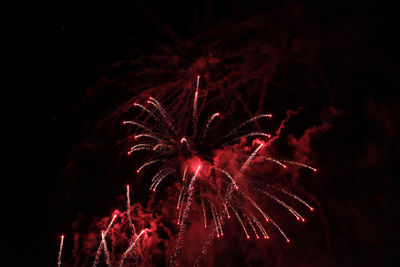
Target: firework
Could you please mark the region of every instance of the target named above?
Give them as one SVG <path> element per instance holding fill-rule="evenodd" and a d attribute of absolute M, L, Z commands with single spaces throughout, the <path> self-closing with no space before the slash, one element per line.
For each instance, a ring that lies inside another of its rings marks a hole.
<path fill-rule="evenodd" d="M 120 262 L 120 266 L 122 267 L 126 258 L 130 253 L 133 249 L 142 235 L 148 231 L 145 229 L 141 231 L 139 235 L 137 235 L 137 236 L 125 252 L 124 252 Z"/>
<path fill-rule="evenodd" d="M 99 262 L 102 248 L 103 249 L 106 255 L 107 261 L 107 265 L 109 262 L 109 257 L 107 248 L 104 246 L 106 246 L 105 237 L 111 228 L 117 215 L 115 213 L 105 231 L 102 231 L 101 234 L 101 238 L 100 244 L 97 250 L 95 255 L 95 259 L 93 264 L 92 267 L 96 267 Z"/>
<path fill-rule="evenodd" d="M 105 234 L 103 230 L 101 233 L 102 245 L 103 249 L 106 259 L 107 266 L 111 267 L 111 263 L 110 256 L 107 246 L 107 241 L 106 243 Z"/>
<path fill-rule="evenodd" d="M 64 235 L 61 235 L 60 248 L 59 247 L 58 260 L 58 267 L 60 267 L 62 262 L 62 252 L 64 240 Z"/>
<path fill-rule="evenodd" d="M 130 190 L 129 190 L 130 188 L 128 184 L 126 187 L 127 204 L 127 209 L 126 213 L 127 211 L 127 216 L 130 227 L 132 229 L 132 233 L 134 234 L 136 233 L 136 229 L 132 221 L 130 213 L 130 207 L 131 209 L 130 200 Z"/>
<path fill-rule="evenodd" d="M 274 228 L 280 232 L 287 242 L 290 242 L 288 237 L 278 224 L 263 210 L 249 194 L 247 189 L 251 187 L 284 208 L 298 220 L 304 222 L 305 218 L 294 208 L 274 194 L 274 190 L 300 202 L 306 206 L 312 211 L 312 207 L 299 197 L 278 186 L 270 184 L 255 183 L 247 179 L 246 172 L 250 166 L 267 161 L 273 162 L 284 169 L 291 165 L 311 169 L 316 173 L 316 169 L 304 163 L 294 161 L 277 159 L 270 156 L 267 150 L 272 139 L 270 134 L 263 131 L 254 131 L 248 126 L 260 120 L 266 118 L 272 118 L 272 114 L 258 114 L 232 127 L 228 133 L 217 137 L 208 135 L 211 129 L 217 125 L 214 121 L 222 115 L 218 112 L 214 113 L 204 122 L 203 128 L 199 128 L 201 105 L 199 105 L 200 93 L 199 85 L 200 77 L 198 75 L 193 100 L 192 124 L 184 128 L 180 128 L 158 100 L 152 97 L 148 99 L 147 106 L 135 103 L 134 107 L 139 108 L 143 111 L 137 121 L 129 120 L 122 122 L 136 128 L 134 143 L 128 151 L 128 155 L 146 150 L 153 154 L 137 170 L 138 175 L 144 173 L 148 165 L 156 166 L 157 171 L 151 180 L 150 190 L 154 192 L 161 183 L 169 177 L 181 177 L 181 188 L 177 202 L 177 223 L 180 227 L 175 252 L 170 262 L 173 266 L 182 246 L 182 235 L 187 227 L 186 222 L 189 216 L 194 198 L 199 198 L 204 220 L 204 227 L 207 228 L 207 221 L 214 224 L 212 235 L 219 237 L 223 236 L 223 226 L 226 218 L 230 218 L 229 210 L 232 210 L 243 229 L 247 239 L 251 239 L 248 229 L 252 230 L 256 238 L 259 238 L 258 231 L 266 239 L 270 239 L 263 225 L 256 217 L 263 217 L 266 223 L 271 222 Z M 217 150 L 226 148 L 243 141 L 254 140 L 253 144 L 258 144 L 250 155 L 247 150 L 239 152 L 243 159 L 238 169 L 221 167 L 211 159 L 211 155 Z M 258 212 L 253 215 L 252 210 Z"/>

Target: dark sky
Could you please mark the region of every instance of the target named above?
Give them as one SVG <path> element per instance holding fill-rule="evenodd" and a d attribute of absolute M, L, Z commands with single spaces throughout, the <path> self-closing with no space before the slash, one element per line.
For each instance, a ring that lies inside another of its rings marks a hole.
<path fill-rule="evenodd" d="M 330 128 L 310 135 L 311 159 L 321 172 L 318 179 L 302 180 L 302 186 L 320 203 L 321 211 L 304 230 L 305 234 L 298 233 L 298 245 L 281 249 L 278 256 L 252 257 L 248 247 L 233 250 L 223 245 L 214 253 L 220 260 L 235 253 L 238 264 L 285 266 L 394 266 L 399 242 L 397 195 L 399 183 L 395 171 L 399 157 L 397 114 L 400 110 L 396 92 L 400 87 L 400 74 L 397 18 L 399 11 L 393 1 L 251 1 L 201 1 L 195 4 L 188 1 L 132 1 L 116 3 L 104 1 L 84 2 L 58 1 L 36 13 L 41 26 L 29 28 L 34 38 L 30 40 L 35 60 L 27 64 L 30 74 L 34 73 L 35 82 L 19 91 L 26 96 L 27 104 L 21 113 L 26 123 L 18 132 L 23 134 L 18 140 L 24 153 L 12 156 L 17 161 L 11 185 L 15 188 L 24 187 L 12 199 L 19 199 L 21 194 L 25 200 L 11 208 L 16 228 L 12 235 L 13 258 L 27 266 L 51 266 L 56 264 L 60 232 L 72 235 L 72 223 L 80 223 L 83 230 L 96 218 L 107 216 L 111 210 L 122 207 L 123 188 L 130 178 L 130 164 L 115 160 L 121 148 L 113 145 L 124 132 L 109 129 L 121 125 L 110 123 L 110 119 L 121 120 L 114 112 L 128 100 L 149 88 L 175 81 L 184 81 L 201 71 L 210 87 L 220 81 L 228 83 L 223 94 L 228 102 L 233 95 L 243 96 L 252 113 L 270 106 L 279 119 L 284 119 L 286 110 L 303 107 L 303 112 L 293 120 L 283 141 L 299 140 L 306 130 L 328 123 Z M 66 241 L 66 260 L 72 262 L 72 241 Z M 213 57 L 221 61 L 204 67 L 201 62 L 205 58 L 211 62 Z M 264 89 L 266 93 L 264 102 L 259 104 L 255 98 Z M 144 204 L 148 198 L 145 193 L 138 193 L 137 200 Z M 328 115 L 330 106 L 340 115 Z M 84 219 L 78 220 L 79 214 L 85 214 Z"/>

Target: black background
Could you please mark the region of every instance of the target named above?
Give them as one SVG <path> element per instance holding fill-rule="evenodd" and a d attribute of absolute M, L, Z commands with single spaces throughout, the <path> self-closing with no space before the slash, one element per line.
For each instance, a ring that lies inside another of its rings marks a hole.
<path fill-rule="evenodd" d="M 11 207 L 8 217 L 14 230 L 10 231 L 12 254 L 18 265 L 39 266 L 55 265 L 58 249 L 59 233 L 69 231 L 69 226 L 76 218 L 77 211 L 103 216 L 101 199 L 112 207 L 119 203 L 106 199 L 117 195 L 125 180 L 111 183 L 104 178 L 93 188 L 94 178 L 87 177 L 79 192 L 73 193 L 64 173 L 75 146 L 92 133 L 82 123 L 91 119 L 89 113 L 77 112 L 88 89 L 106 72 L 110 70 L 110 64 L 121 60 L 134 59 L 153 52 L 160 45 L 174 46 L 177 41 L 188 40 L 223 22 L 227 24 L 273 13 L 280 18 L 276 27 L 291 35 L 306 38 L 292 29 L 295 23 L 318 30 L 314 37 L 317 41 L 316 50 L 334 93 L 329 104 L 350 114 L 336 125 L 330 133 L 321 140 L 314 152 L 324 170 L 322 177 L 325 181 L 318 192 L 313 191 L 322 203 L 331 226 L 332 244 L 330 251 L 322 262 L 350 266 L 394 266 L 399 239 L 397 212 L 398 179 L 394 171 L 398 164 L 399 148 L 397 139 L 399 102 L 395 95 L 399 88 L 400 74 L 397 18 L 399 11 L 392 1 L 282 1 L 251 1 L 207 1 L 196 4 L 176 1 L 154 1 L 148 5 L 146 1 L 98 2 L 81 2 L 61 1 L 40 7 L 32 20 L 41 22 L 32 26 L 30 18 L 25 24 L 29 32 L 22 44 L 29 56 L 19 64 L 24 66 L 17 76 L 15 83 L 28 82 L 16 90 L 18 97 L 24 100 L 13 108 L 15 126 L 8 128 L 16 140 L 10 156 L 13 162 L 11 175 L 4 179 L 11 180 L 13 196 L 5 199 L 4 206 Z M 96 177 L 96 165 L 107 164 L 106 152 L 99 152 L 99 156 L 92 156 L 81 170 L 87 175 Z M 291 21 L 294 10 L 301 10 L 295 22 Z M 298 264 L 307 266 L 307 258 Z M 78 117 L 86 113 L 84 120 Z M 95 113 L 92 118 L 97 119 L 99 115 Z M 309 260 L 317 267 L 316 261 Z"/>

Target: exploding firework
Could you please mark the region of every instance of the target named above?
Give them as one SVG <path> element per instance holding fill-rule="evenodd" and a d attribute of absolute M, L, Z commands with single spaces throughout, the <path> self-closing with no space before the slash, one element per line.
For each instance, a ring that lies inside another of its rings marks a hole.
<path fill-rule="evenodd" d="M 220 120 L 224 117 L 218 112 L 211 114 L 200 128 L 200 112 L 203 108 L 200 103 L 200 77 L 198 75 L 193 97 L 191 122 L 182 128 L 173 118 L 156 98 L 149 97 L 146 104 L 134 103 L 133 107 L 141 110 L 141 115 L 134 120 L 124 120 L 123 124 L 135 127 L 135 133 L 132 137 L 133 144 L 127 152 L 129 156 L 146 151 L 152 154 L 147 159 L 136 171 L 140 175 L 150 169 L 157 169 L 156 173 L 151 177 L 150 191 L 155 192 L 162 182 L 171 176 L 180 181 L 180 191 L 177 195 L 177 223 L 179 230 L 175 251 L 170 260 L 170 264 L 174 265 L 183 244 L 183 235 L 186 230 L 192 207 L 200 203 L 205 228 L 211 227 L 210 236 L 219 238 L 223 236 L 223 228 L 226 219 L 231 217 L 229 211 L 232 211 L 239 222 L 247 239 L 251 238 L 250 228 L 257 239 L 260 233 L 265 239 L 269 239 L 266 229 L 269 222 L 283 237 L 287 242 L 291 242 L 287 235 L 267 211 L 263 210 L 253 197 L 253 191 L 264 195 L 269 199 L 282 207 L 295 217 L 297 221 L 305 222 L 305 218 L 290 204 L 283 200 L 284 197 L 300 202 L 312 212 L 314 208 L 298 196 L 275 183 L 266 181 L 248 174 L 250 168 L 270 162 L 281 168 L 286 169 L 290 166 L 307 168 L 317 172 L 315 168 L 300 162 L 275 158 L 269 154 L 270 143 L 278 137 L 262 131 L 255 131 L 250 126 L 265 118 L 272 118 L 272 114 L 259 114 L 252 117 L 224 131 L 214 130 L 224 123 Z M 235 149 L 237 157 L 238 166 L 232 167 L 222 161 L 216 161 L 214 155 L 230 150 Z M 253 142 L 251 146 L 245 145 L 249 140 Z"/>

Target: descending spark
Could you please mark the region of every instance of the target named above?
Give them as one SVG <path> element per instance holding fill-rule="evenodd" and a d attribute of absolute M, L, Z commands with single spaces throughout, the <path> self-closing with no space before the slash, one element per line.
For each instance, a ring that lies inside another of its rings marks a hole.
<path fill-rule="evenodd" d="M 246 218 L 254 233 L 257 239 L 259 239 L 258 233 L 257 232 L 250 218 L 246 215 Z"/>
<path fill-rule="evenodd" d="M 230 219 L 230 215 L 228 209 L 228 208 L 225 202 L 222 198 L 222 197 L 219 196 L 223 205 L 228 219 Z"/>
<path fill-rule="evenodd" d="M 185 188 L 183 184 L 178 198 L 177 209 L 178 210 L 180 209 L 181 201 L 183 200 L 182 197 L 183 193 Z"/>
<path fill-rule="evenodd" d="M 219 213 L 217 211 L 217 216 L 216 216 L 218 223 L 221 235 L 222 236 L 224 236 L 221 223 L 221 217 Z"/>
<path fill-rule="evenodd" d="M 180 225 L 181 224 L 181 220 L 183 212 L 182 204 L 184 201 L 184 199 L 182 199 L 186 196 L 182 196 L 184 197 L 182 198 L 178 217 L 177 225 Z"/>
<path fill-rule="evenodd" d="M 292 214 L 294 215 L 297 220 L 302 220 L 304 222 L 305 220 L 297 211 L 283 201 L 279 199 L 278 198 L 267 191 L 258 189 L 261 192 L 265 194 L 271 198 L 285 208 Z"/>
<path fill-rule="evenodd" d="M 101 232 L 102 244 L 103 250 L 106 258 L 106 262 L 109 267 L 111 267 L 111 263 L 110 256 L 107 246 L 106 240 L 105 239 L 105 235 L 103 231 Z"/>
<path fill-rule="evenodd" d="M 217 236 L 219 239 L 220 235 L 219 226 L 217 221 L 215 212 L 214 205 L 213 206 L 211 202 L 211 211 L 213 219 L 214 219 L 215 229 L 217 233 Z"/>
<path fill-rule="evenodd" d="M 60 267 L 62 263 L 62 254 L 64 239 L 64 235 L 61 235 L 60 248 L 59 247 L 58 260 L 58 267 Z"/>
<path fill-rule="evenodd" d="M 250 237 L 244 224 L 242 220 L 237 212 L 235 208 L 232 207 L 233 212 L 234 210 L 234 214 L 235 214 L 243 229 L 246 235 L 246 238 L 249 239 L 250 239 Z"/>
<path fill-rule="evenodd" d="M 153 134 L 138 134 L 140 135 L 135 135 L 134 138 L 136 140 L 140 138 L 146 137 L 152 139 L 159 141 L 161 141 L 161 139 L 155 135 Z"/>
<path fill-rule="evenodd" d="M 263 159 L 267 161 L 271 161 L 283 167 L 283 168 L 287 168 L 287 165 L 285 165 L 278 160 L 275 159 L 270 157 L 262 157 Z"/>
<path fill-rule="evenodd" d="M 124 252 L 120 262 L 120 267 L 124 266 L 124 262 L 126 258 L 130 253 L 132 250 L 136 245 L 138 241 L 143 234 L 147 232 L 147 229 L 145 229 L 140 232 L 140 233 L 131 244 L 125 252 Z"/>
<path fill-rule="evenodd" d="M 200 144 L 202 144 L 203 143 L 206 137 L 208 129 L 209 129 L 211 124 L 215 117 L 220 116 L 220 113 L 216 112 L 218 113 L 214 113 L 207 121 L 202 134 L 201 133 Z"/>
<path fill-rule="evenodd" d="M 310 211 L 314 211 L 314 208 L 311 206 L 306 202 L 302 199 L 296 195 L 292 194 L 280 187 L 274 186 L 269 186 L 272 187 L 277 188 L 284 193 L 289 196 L 297 200 L 304 205 L 310 209 Z"/>
<path fill-rule="evenodd" d="M 158 101 L 154 98 L 150 97 L 148 101 L 146 101 L 150 104 L 151 104 L 157 109 L 164 119 L 163 121 L 168 125 L 175 135 L 177 134 L 177 130 L 176 129 L 172 123 L 172 119 L 171 118 L 165 110 Z"/>
<path fill-rule="evenodd" d="M 184 211 L 182 220 L 182 224 L 184 224 L 188 215 L 190 211 L 192 199 L 195 190 L 194 185 L 194 183 L 196 180 L 201 167 L 200 164 L 197 168 L 197 169 L 191 180 L 188 188 L 188 192 L 189 194 L 187 199 L 186 206 Z M 182 226 L 181 229 L 182 231 Z"/>
<path fill-rule="evenodd" d="M 163 159 L 155 159 L 157 160 L 152 160 L 145 163 L 140 167 L 138 168 L 136 172 L 138 173 L 142 171 L 143 169 L 144 168 L 148 166 L 159 162 L 163 162 L 167 160 Z"/>
<path fill-rule="evenodd" d="M 188 165 L 186 165 L 183 173 L 182 180 L 183 181 L 185 181 L 186 175 L 186 173 L 188 169 Z"/>
<path fill-rule="evenodd" d="M 164 148 L 163 147 L 167 148 L 170 146 L 162 143 L 160 143 L 158 144 L 157 145 L 153 147 L 153 151 L 155 151 L 160 148 Z"/>
<path fill-rule="evenodd" d="M 136 145 L 132 147 L 131 148 L 127 153 L 129 155 L 136 151 L 149 150 L 153 150 L 153 146 L 149 144 L 138 144 L 140 145 Z"/>
<path fill-rule="evenodd" d="M 215 167 L 213 167 L 214 169 L 219 171 L 226 175 L 226 178 L 227 176 L 234 185 L 236 190 L 237 188 L 238 190 L 238 187 L 232 176 L 226 171 L 222 169 Z"/>
<path fill-rule="evenodd" d="M 152 132 L 150 128 L 140 123 L 133 121 L 124 121 L 122 122 L 124 125 L 129 124 L 133 125 L 148 131 L 151 132 Z"/>
<path fill-rule="evenodd" d="M 142 105 L 135 102 L 133 105 L 134 106 L 140 107 L 142 109 L 146 112 L 150 114 L 151 114 L 151 111 L 147 109 L 147 108 Z"/>
<path fill-rule="evenodd" d="M 271 118 L 272 116 L 272 114 L 262 114 L 255 116 L 244 122 L 239 125 L 230 131 L 225 137 L 227 137 L 231 136 L 244 126 L 252 122 L 261 118 L 265 118 L 266 117 Z"/>
<path fill-rule="evenodd" d="M 253 214 L 250 213 L 250 216 L 251 218 L 258 227 L 259 229 L 262 233 L 264 237 L 264 239 L 269 239 L 269 237 L 265 229 L 262 225 Z"/>
<path fill-rule="evenodd" d="M 201 193 L 200 191 L 200 196 L 203 212 L 204 224 L 204 228 L 207 228 L 206 210 L 204 201 L 203 196 L 202 190 L 200 186 Z"/>
<path fill-rule="evenodd" d="M 129 194 L 130 190 L 128 189 L 130 189 L 129 185 L 126 186 L 127 192 L 126 191 L 127 199 L 127 216 L 129 224 L 132 230 L 132 233 L 135 234 L 136 232 L 136 230 L 131 218 L 130 211 L 131 206 L 130 203 L 130 192 Z"/>
<path fill-rule="evenodd" d="M 283 235 L 287 242 L 288 244 L 290 241 L 290 240 L 279 226 L 279 225 L 276 224 L 274 220 L 270 219 L 271 223 L 276 227 L 274 228 L 277 228 L 282 235 Z"/>
<path fill-rule="evenodd" d="M 199 85 L 200 75 L 198 75 L 197 78 L 197 82 L 196 89 L 194 97 L 193 108 L 193 119 L 194 135 L 198 134 L 197 133 L 198 115 L 198 106 L 197 108 L 198 102 L 198 95 Z"/>
<path fill-rule="evenodd" d="M 159 183 L 165 178 L 175 172 L 175 170 L 171 169 L 170 169 L 165 171 L 163 170 L 161 171 L 153 177 L 152 182 L 153 182 L 150 188 L 154 193 Z"/>
<path fill-rule="evenodd" d="M 259 150 L 263 147 L 264 143 L 261 143 L 250 156 L 242 166 L 240 170 L 242 172 L 244 172 L 246 168 L 247 169 L 251 162 L 254 158 Z"/>
<path fill-rule="evenodd" d="M 195 192 L 194 184 L 198 176 L 198 174 L 201 168 L 199 164 L 196 171 L 191 179 L 188 189 L 188 197 L 186 203 L 186 204 L 182 217 L 180 229 L 177 240 L 174 255 L 172 255 L 170 261 L 170 265 L 175 265 L 175 263 L 177 256 L 178 256 L 183 245 L 183 235 L 186 230 L 186 220 L 190 212 L 192 199 L 193 198 L 194 190 Z"/>
<path fill-rule="evenodd" d="M 284 161 L 284 162 L 294 165 L 295 165 L 306 168 L 313 170 L 315 172 L 317 172 L 317 169 L 303 163 L 293 161 L 285 160 Z"/>

